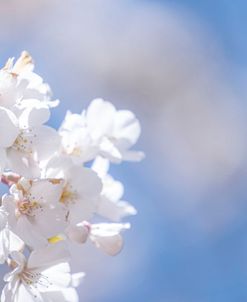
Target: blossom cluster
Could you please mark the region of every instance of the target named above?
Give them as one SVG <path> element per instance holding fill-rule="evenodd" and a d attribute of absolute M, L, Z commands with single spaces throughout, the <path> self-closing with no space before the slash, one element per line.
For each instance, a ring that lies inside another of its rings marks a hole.
<path fill-rule="evenodd" d="M 121 233 L 131 226 L 127 223 L 121 222 L 123 217 L 136 214 L 135 208 L 127 202 L 122 200 L 123 192 L 123 185 L 108 174 L 110 163 L 120 163 L 125 160 L 138 161 L 143 158 L 143 152 L 130 150 L 140 136 L 140 124 L 134 114 L 127 110 L 118 110 L 109 102 L 99 99 L 93 100 L 88 107 L 79 114 L 68 112 L 58 130 L 46 125 L 50 115 L 50 110 L 59 104 L 59 100 L 53 100 L 50 88 L 34 70 L 33 60 L 27 52 L 23 52 L 16 62 L 11 57 L 0 71 L 0 168 L 1 182 L 9 187 L 7 193 L 2 196 L 0 210 L 0 262 L 7 265 L 9 271 L 4 277 L 5 284 L 1 296 L 1 302 L 62 301 L 73 302 L 78 300 L 76 289 L 85 274 L 79 272 L 72 274 L 70 268 L 70 247 L 72 242 L 76 242 L 79 248 L 88 241 L 93 243 L 95 247 L 110 255 L 115 255 L 122 249 L 123 241 Z"/>

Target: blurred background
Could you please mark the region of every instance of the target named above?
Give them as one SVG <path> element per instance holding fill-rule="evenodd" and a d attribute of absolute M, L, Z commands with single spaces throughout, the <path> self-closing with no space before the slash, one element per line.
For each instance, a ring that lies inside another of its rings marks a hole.
<path fill-rule="evenodd" d="M 136 149 L 145 150 L 146 158 L 142 163 L 112 166 L 111 173 L 125 184 L 125 199 L 133 203 L 138 210 L 138 215 L 127 219 L 132 225 L 132 229 L 125 233 L 125 247 L 122 253 L 115 258 L 111 258 L 88 246 L 76 252 L 80 265 L 75 265 L 74 270 L 84 270 L 88 275 L 79 289 L 81 302 L 138 302 L 247 302 L 247 85 L 247 56 L 246 19 L 247 1 L 207 0 L 203 1 L 189 0 L 45 0 L 0 0 L 0 62 L 2 66 L 8 57 L 17 57 L 24 48 L 31 53 L 36 63 L 36 70 L 51 86 L 55 98 L 61 99 L 61 105 L 54 110 L 50 124 L 58 128 L 66 111 L 79 112 L 95 97 L 102 97 L 112 102 L 120 109 L 132 109 L 142 123 L 142 135 Z"/>

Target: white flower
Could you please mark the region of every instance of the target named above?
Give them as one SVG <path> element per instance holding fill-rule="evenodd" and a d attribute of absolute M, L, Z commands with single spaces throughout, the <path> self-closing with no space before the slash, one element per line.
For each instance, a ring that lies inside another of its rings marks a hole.
<path fill-rule="evenodd" d="M 109 102 L 104 101 L 101 99 L 96 99 L 92 101 L 87 110 L 82 112 L 81 116 L 77 114 L 72 114 L 68 112 L 59 130 L 59 132 L 62 137 L 63 146 L 67 154 L 70 154 L 73 158 L 77 158 L 84 162 L 93 159 L 98 155 L 100 155 L 107 158 L 113 162 L 120 162 L 123 160 L 138 161 L 142 159 L 144 155 L 142 152 L 132 151 L 128 150 L 137 142 L 141 131 L 139 122 L 131 111 L 125 110 L 118 110 Z"/>
<path fill-rule="evenodd" d="M 16 183 L 18 184 L 12 186 L 10 190 L 11 194 L 4 195 L 2 203 L 4 208 L 8 213 L 8 220 L 9 228 L 15 233 L 28 245 L 34 248 L 40 247 L 48 244 L 48 239 L 63 231 L 66 226 L 64 216 L 64 212 L 59 201 L 63 189 L 61 183 L 54 180 L 29 180 L 22 178 Z"/>
<path fill-rule="evenodd" d="M 31 302 L 35 301 L 42 302 L 78 302 L 78 297 L 74 287 L 79 284 L 84 274 L 82 273 L 71 276 L 70 269 L 68 262 L 69 256 L 67 250 L 59 243 L 43 249 L 32 252 L 27 261 L 24 255 L 18 252 L 12 252 L 11 254 L 12 260 L 10 261 L 10 265 L 13 269 L 11 272 L 5 275 L 4 280 L 7 283 L 2 291 L 1 302 Z"/>
<path fill-rule="evenodd" d="M 60 139 L 57 133 L 53 128 L 43 125 L 49 118 L 50 114 L 49 109 L 39 103 L 33 102 L 28 105 L 18 118 L 12 111 L 3 107 L 0 107 L 0 128 L 1 132 L 0 141 L 0 173 L 6 168 L 10 169 L 22 175 L 32 177 L 39 176 L 40 172 L 39 164 L 41 160 L 46 160 L 56 151 L 57 151 L 60 145 Z"/>
<path fill-rule="evenodd" d="M 124 192 L 124 188 L 121 182 L 115 180 L 107 173 L 109 169 L 109 161 L 101 157 L 97 157 L 93 163 L 92 168 L 98 175 L 101 179 L 103 184 L 103 188 L 101 194 L 97 207 L 96 212 L 100 215 L 108 219 L 116 222 L 121 221 L 122 218 L 131 215 L 135 215 L 137 212 L 135 208 L 132 205 L 125 201 L 121 200 Z"/>
<path fill-rule="evenodd" d="M 100 179 L 95 172 L 88 168 L 80 166 L 74 164 L 69 157 L 62 156 L 58 157 L 55 157 L 47 164 L 45 176 L 47 178 L 55 178 L 60 180 L 63 187 L 63 191 L 60 197 L 60 202 L 66 212 L 66 218 L 69 223 L 73 225 L 84 220 L 90 219 L 95 212 L 96 207 L 100 194 L 102 188 L 102 184 Z"/>
<path fill-rule="evenodd" d="M 83 222 L 76 225 L 77 226 L 70 227 L 66 230 L 66 234 L 69 239 L 75 242 L 80 243 L 85 243 L 88 238 L 92 241 L 97 248 L 109 255 L 114 256 L 119 253 L 122 249 L 123 245 L 123 239 L 120 233 L 125 230 L 130 228 L 130 224 L 128 223 L 123 224 L 119 223 L 108 223 L 90 224 L 87 222 Z"/>
<path fill-rule="evenodd" d="M 58 105 L 59 101 L 51 101 L 51 91 L 48 85 L 44 83 L 42 78 L 33 72 L 34 66 L 33 61 L 30 55 L 24 50 L 19 58 L 14 65 L 14 58 L 9 59 L 5 65 L 0 71 L 0 106 L 10 109 L 14 111 L 19 110 L 19 106 L 23 105 L 23 101 L 27 101 L 34 99 L 38 100 L 48 107 L 53 107 Z"/>

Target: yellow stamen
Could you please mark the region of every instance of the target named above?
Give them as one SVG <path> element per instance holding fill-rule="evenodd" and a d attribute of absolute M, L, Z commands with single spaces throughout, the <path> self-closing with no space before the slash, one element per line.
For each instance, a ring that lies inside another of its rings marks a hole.
<path fill-rule="evenodd" d="M 52 244 L 55 244 L 65 239 L 61 236 L 59 235 L 56 236 L 54 236 L 48 239 L 48 242 Z"/>

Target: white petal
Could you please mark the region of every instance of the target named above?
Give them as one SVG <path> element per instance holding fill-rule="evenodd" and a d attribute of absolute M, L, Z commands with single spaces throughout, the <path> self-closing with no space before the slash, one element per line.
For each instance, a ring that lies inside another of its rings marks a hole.
<path fill-rule="evenodd" d="M 51 267 L 43 271 L 42 270 L 42 275 L 45 275 L 54 286 L 59 287 L 67 287 L 70 285 L 71 281 L 70 267 L 68 263 L 66 262 L 56 265 Z"/>
<path fill-rule="evenodd" d="M 35 231 L 33 225 L 30 223 L 25 215 L 21 215 L 18 220 L 17 223 L 16 227 L 14 230 L 15 233 L 28 245 L 33 248 L 40 248 L 47 245 L 47 240 L 40 234 L 36 232 Z"/>
<path fill-rule="evenodd" d="M 61 180 L 62 181 L 53 182 L 52 180 L 46 179 L 41 179 L 33 182 L 29 192 L 30 192 L 30 198 L 40 203 L 45 204 L 50 204 L 50 205 L 58 203 L 59 200 L 63 190 L 63 181 Z"/>
<path fill-rule="evenodd" d="M 47 163 L 45 167 L 44 177 L 49 178 L 57 178 L 57 179 L 66 177 L 66 173 L 69 168 L 73 165 L 73 162 L 70 156 L 64 155 L 60 155 L 60 154 L 51 158 Z"/>
<path fill-rule="evenodd" d="M 20 282 L 19 278 L 15 278 L 15 279 L 5 285 L 2 292 L 1 297 L 1 302 L 21 302 L 21 300 L 16 300 L 16 292 L 18 289 Z"/>
<path fill-rule="evenodd" d="M 0 232 L 0 264 L 4 264 L 4 263 L 7 259 L 9 255 L 10 247 L 9 249 L 10 244 L 9 239 L 9 235 L 10 231 L 6 228 Z"/>
<path fill-rule="evenodd" d="M 30 100 L 29 98 L 28 103 L 31 103 L 22 113 L 19 118 L 19 124 L 22 129 L 24 128 L 40 126 L 41 125 L 48 121 L 50 117 L 50 111 L 48 107 L 43 104 L 39 101 L 35 100 Z"/>
<path fill-rule="evenodd" d="M 2 204 L 4 209 L 8 214 L 8 223 L 11 228 L 15 228 L 17 222 L 15 213 L 16 205 L 14 197 L 11 195 L 4 194 L 2 198 Z"/>
<path fill-rule="evenodd" d="M 0 108 L 0 129 L 1 133 L 0 138 L 0 146 L 3 147 L 8 147 L 12 145 L 17 137 L 19 133 L 18 122 L 16 116 L 9 110 L 5 108 L 1 107 Z"/>
<path fill-rule="evenodd" d="M 37 162 L 31 157 L 27 154 L 23 152 L 20 152 L 10 147 L 7 151 L 8 164 L 8 168 L 15 172 L 16 173 L 26 177 L 31 178 L 39 177 L 40 175 L 40 170 Z"/>
<path fill-rule="evenodd" d="M 55 289 L 42 293 L 42 297 L 47 300 L 43 300 L 46 302 L 79 302 L 78 294 L 74 288 L 68 288 L 61 290 L 61 288 L 60 288 L 56 290 Z"/>
<path fill-rule="evenodd" d="M 52 128 L 47 126 L 41 126 L 34 129 L 34 134 L 37 136 L 35 136 L 33 141 L 34 149 L 37 153 L 38 160 L 42 160 L 47 159 L 53 155 L 59 149 L 60 145 L 60 138 L 58 134 L 55 129 Z"/>
<path fill-rule="evenodd" d="M 87 123 L 89 130 L 92 134 L 94 138 L 95 140 L 103 135 L 105 135 L 111 133 L 113 129 L 113 121 L 116 110 L 114 106 L 109 102 L 107 102 L 101 99 L 94 99 L 90 104 L 87 110 L 86 116 L 87 120 Z"/>
<path fill-rule="evenodd" d="M 6 211 L 5 211 L 3 207 L 0 207 L 0 231 L 1 231 L 6 227 L 7 221 L 7 215 L 8 215 Z"/>
<path fill-rule="evenodd" d="M 36 269 L 38 268 L 44 270 L 50 267 L 69 260 L 70 255 L 68 251 L 67 246 L 63 243 L 65 242 L 59 242 L 55 244 L 51 244 L 44 248 L 33 251 L 30 255 L 27 266 L 30 269 Z M 67 268 L 62 271 L 68 272 Z"/>
<path fill-rule="evenodd" d="M 123 184 L 119 181 L 114 180 L 110 175 L 108 175 L 103 178 L 103 186 L 102 195 L 108 199 L 112 201 L 117 201 L 121 199 L 124 193 L 124 188 Z"/>
<path fill-rule="evenodd" d="M 16 234 L 11 231 L 9 231 L 9 250 L 10 252 L 15 251 L 19 251 L 23 249 L 24 249 L 24 243 Z"/>
<path fill-rule="evenodd" d="M 95 172 L 88 168 L 86 168 L 74 165 L 67 172 L 67 177 L 73 188 L 77 190 L 82 197 L 87 198 L 93 197 L 99 195 L 102 189 L 102 183 L 100 179 Z"/>
<path fill-rule="evenodd" d="M 85 273 L 81 272 L 79 273 L 73 274 L 72 277 L 71 284 L 69 284 L 73 287 L 78 287 L 81 283 L 84 277 L 85 277 Z"/>
<path fill-rule="evenodd" d="M 94 212 L 95 212 L 96 208 L 96 200 L 92 199 L 84 199 L 86 200 L 81 199 L 83 200 L 78 200 L 73 204 L 70 206 L 69 211 L 68 221 L 73 225 L 74 225 L 81 222 L 82 221 L 91 219 Z"/>
<path fill-rule="evenodd" d="M 104 136 L 100 144 L 100 154 L 104 157 L 108 158 L 110 161 L 118 163 L 121 162 L 122 158 L 122 156 L 120 152 L 113 142 L 107 138 L 105 137 Z"/>
<path fill-rule="evenodd" d="M 85 119 L 84 114 L 80 115 L 81 114 L 73 114 L 69 111 L 67 111 L 63 122 L 62 123 L 61 127 L 60 127 L 59 131 L 68 130 L 76 129 L 77 128 L 81 128 L 85 127 Z"/>
<path fill-rule="evenodd" d="M 40 294 L 40 293 L 35 286 L 26 286 L 22 283 L 21 282 L 16 293 L 16 300 L 15 302 L 35 302 L 33 301 L 41 302 L 45 302 Z"/>
<path fill-rule="evenodd" d="M 10 253 L 11 257 L 16 264 L 17 265 L 13 270 L 6 274 L 5 273 L 4 280 L 5 282 L 9 282 L 13 280 L 14 280 L 15 277 L 19 275 L 18 274 L 22 272 L 24 268 L 26 263 L 26 259 L 24 255 L 22 253 L 15 251 L 14 251 Z"/>
<path fill-rule="evenodd" d="M 145 158 L 145 154 L 141 151 L 133 151 L 131 150 L 129 151 L 130 150 L 122 152 L 122 156 L 123 160 L 130 161 L 138 162 L 144 159 Z"/>
<path fill-rule="evenodd" d="M 109 169 L 110 164 L 108 160 L 100 156 L 97 156 L 94 161 L 92 167 L 92 168 L 99 176 L 99 177 L 103 178 L 107 173 Z"/>
<path fill-rule="evenodd" d="M 47 239 L 55 236 L 63 232 L 66 226 L 66 222 L 65 219 L 66 213 L 62 207 L 58 207 L 60 208 L 50 209 L 44 208 L 41 212 L 36 214 L 34 223 L 32 225 L 33 231 L 34 231 L 39 234 L 43 237 Z"/>
<path fill-rule="evenodd" d="M 125 110 L 120 110 L 116 113 L 114 121 L 114 131 L 113 136 L 117 139 L 119 139 L 126 143 L 125 147 L 127 148 L 131 146 L 136 143 L 140 135 L 141 129 L 139 121 L 137 120 L 135 116 L 131 111 Z"/>
<path fill-rule="evenodd" d="M 136 215 L 137 211 L 136 210 L 133 206 L 126 202 L 122 201 L 117 202 L 113 202 L 110 200 L 106 198 L 102 197 L 97 208 L 97 213 L 102 216 L 110 220 L 117 222 L 121 221 L 121 219 L 127 216 L 132 215 Z"/>
<path fill-rule="evenodd" d="M 92 224 L 91 227 L 91 234 L 94 236 L 99 236 L 104 237 L 113 236 L 125 230 L 130 228 L 130 224 L 128 223 L 120 224 L 122 223 L 101 223 L 97 224 Z"/>

